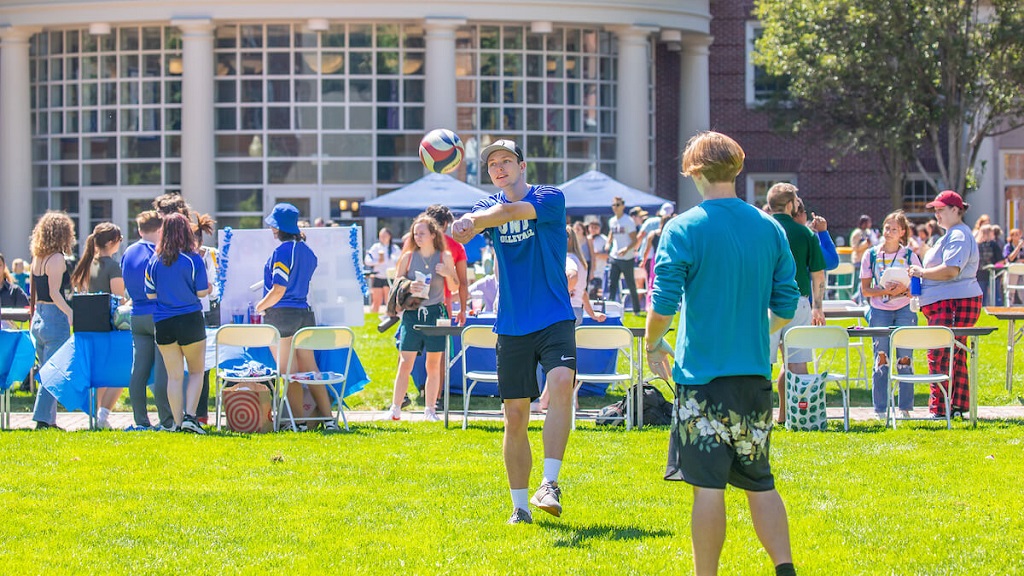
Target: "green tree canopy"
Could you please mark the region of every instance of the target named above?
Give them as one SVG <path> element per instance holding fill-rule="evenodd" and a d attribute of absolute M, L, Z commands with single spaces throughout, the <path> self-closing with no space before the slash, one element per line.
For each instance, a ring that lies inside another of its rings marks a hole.
<path fill-rule="evenodd" d="M 1024 4 L 1017 0 L 757 0 L 754 13 L 764 27 L 755 48 L 755 62 L 771 74 L 789 77 L 788 102 L 773 104 L 780 120 L 796 131 L 812 127 L 843 152 L 878 151 L 893 183 L 893 197 L 896 202 L 906 168 L 915 165 L 936 189 L 941 186 L 924 168 L 920 158 L 926 155 L 937 159 L 942 186 L 966 192 L 983 139 L 1024 125 Z"/>

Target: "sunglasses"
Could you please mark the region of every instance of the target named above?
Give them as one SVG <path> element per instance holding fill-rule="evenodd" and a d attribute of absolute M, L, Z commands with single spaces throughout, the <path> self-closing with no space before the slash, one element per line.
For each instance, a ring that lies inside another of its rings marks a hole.
<path fill-rule="evenodd" d="M 612 203 L 612 206 L 622 206 L 625 204 L 620 202 L 618 203 Z"/>

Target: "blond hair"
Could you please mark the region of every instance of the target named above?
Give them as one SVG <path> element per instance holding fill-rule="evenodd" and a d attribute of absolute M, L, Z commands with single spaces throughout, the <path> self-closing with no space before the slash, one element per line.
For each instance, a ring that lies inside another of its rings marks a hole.
<path fill-rule="evenodd" d="M 68 254 L 76 242 L 73 221 L 64 212 L 48 211 L 38 221 L 32 232 L 30 242 L 30 250 L 34 258 L 42 258 L 55 253 Z"/>
<path fill-rule="evenodd" d="M 682 175 L 691 177 L 698 173 L 711 183 L 722 182 L 733 182 L 743 168 L 745 154 L 740 146 L 731 138 L 721 133 L 710 131 L 705 131 L 697 134 L 689 140 L 682 156 Z"/>

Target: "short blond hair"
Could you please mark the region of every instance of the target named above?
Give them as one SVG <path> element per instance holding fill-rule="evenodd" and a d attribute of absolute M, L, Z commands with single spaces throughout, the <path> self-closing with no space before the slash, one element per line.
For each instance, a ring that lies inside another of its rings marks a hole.
<path fill-rule="evenodd" d="M 711 183 L 724 182 L 733 182 L 742 170 L 745 157 L 745 153 L 736 141 L 723 134 L 711 131 L 705 131 L 697 134 L 688 141 L 682 157 L 682 174 L 691 177 L 698 173 Z"/>

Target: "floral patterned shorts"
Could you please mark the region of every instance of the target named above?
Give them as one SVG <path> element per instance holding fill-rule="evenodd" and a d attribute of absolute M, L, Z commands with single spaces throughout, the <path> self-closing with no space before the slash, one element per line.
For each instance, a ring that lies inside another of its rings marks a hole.
<path fill-rule="evenodd" d="M 773 424 L 772 411 L 772 385 L 762 376 L 731 376 L 714 379 L 706 385 L 681 386 L 675 402 L 673 422 L 670 434 L 668 462 L 665 475 L 665 480 L 681 480 L 698 487 L 724 489 L 728 483 L 747 491 L 765 491 L 774 489 L 774 480 L 769 463 L 770 432 Z"/>

